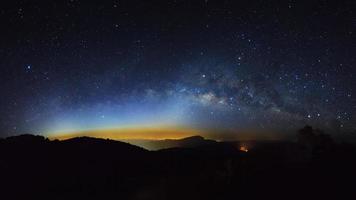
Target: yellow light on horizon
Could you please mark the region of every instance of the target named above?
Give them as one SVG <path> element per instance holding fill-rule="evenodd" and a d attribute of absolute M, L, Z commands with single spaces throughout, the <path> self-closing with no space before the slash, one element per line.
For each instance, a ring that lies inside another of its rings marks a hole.
<path fill-rule="evenodd" d="M 57 139 L 62 140 L 71 138 L 76 137 L 86 136 L 100 138 L 106 138 L 118 140 L 128 140 L 141 139 L 150 140 L 173 139 L 177 139 L 196 135 L 200 135 L 204 136 L 204 132 L 198 130 L 186 128 L 176 127 L 142 127 L 138 128 L 127 128 L 105 129 L 92 130 L 72 132 L 57 133 L 49 137 L 51 139 Z"/>

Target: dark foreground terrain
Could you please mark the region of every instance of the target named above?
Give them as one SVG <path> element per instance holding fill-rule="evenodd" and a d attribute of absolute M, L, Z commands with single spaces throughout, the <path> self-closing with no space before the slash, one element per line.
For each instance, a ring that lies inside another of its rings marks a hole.
<path fill-rule="evenodd" d="M 247 152 L 241 151 L 239 142 L 222 143 L 218 142 L 209 142 L 202 145 L 166 149 L 157 151 L 150 151 L 125 143 L 116 141 L 83 137 L 60 141 L 52 141 L 40 136 L 24 135 L 0 140 L 0 199 L 139 199 L 150 199 L 154 200 L 169 199 L 253 199 L 261 198 L 270 199 L 355 199 L 356 189 L 356 153 L 354 145 L 335 143 L 331 138 L 324 134 L 307 127 L 298 132 L 298 142 L 256 142 Z"/>

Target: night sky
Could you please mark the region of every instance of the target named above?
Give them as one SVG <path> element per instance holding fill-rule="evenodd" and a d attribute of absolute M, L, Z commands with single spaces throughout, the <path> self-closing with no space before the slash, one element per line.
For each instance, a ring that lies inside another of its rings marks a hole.
<path fill-rule="evenodd" d="M 331 133 L 356 131 L 356 125 L 356 55 L 356 28 L 355 1 L 303 1 L 291 0 L 281 1 L 185 0 L 145 1 L 141 0 L 91 1 L 78 0 L 46 1 L 1 1 L 0 12 L 0 86 L 1 90 L 0 105 L 0 137 L 28 133 L 50 136 L 56 133 L 135 127 L 165 127 L 186 128 L 199 131 L 216 130 L 223 138 L 227 134 L 238 134 L 240 130 L 293 131 L 309 124 Z"/>

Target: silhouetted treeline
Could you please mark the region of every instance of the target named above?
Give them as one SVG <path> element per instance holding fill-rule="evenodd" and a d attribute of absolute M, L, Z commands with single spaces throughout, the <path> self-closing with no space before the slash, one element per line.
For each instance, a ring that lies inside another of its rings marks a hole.
<path fill-rule="evenodd" d="M 63 141 L 51 141 L 41 136 L 23 135 L 0 140 L 0 199 L 150 199 L 154 200 L 167 199 L 241 199 L 246 198 L 253 199 L 259 197 L 265 199 L 320 199 L 324 198 L 345 199 L 351 199 L 355 198 L 356 174 L 356 151 L 353 145 L 335 143 L 331 137 L 320 131 L 308 126 L 297 132 L 298 141 L 254 142 L 248 145 L 248 152 L 240 151 L 241 142 L 209 142 L 203 145 L 185 147 L 173 148 L 156 151 L 150 151 L 125 143 L 117 141 L 84 137 L 70 139 Z"/>

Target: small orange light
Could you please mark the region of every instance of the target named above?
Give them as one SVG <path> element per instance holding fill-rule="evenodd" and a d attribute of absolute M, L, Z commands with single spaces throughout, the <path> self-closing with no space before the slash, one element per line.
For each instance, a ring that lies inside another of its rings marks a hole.
<path fill-rule="evenodd" d="M 248 151 L 247 147 L 243 146 L 241 146 L 240 149 L 240 151 L 248 152 Z"/>

